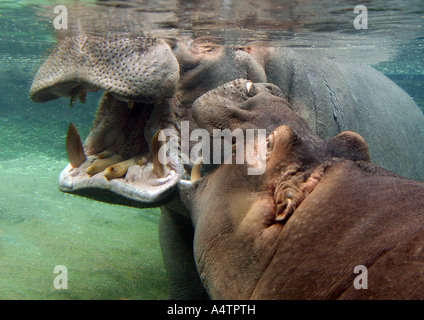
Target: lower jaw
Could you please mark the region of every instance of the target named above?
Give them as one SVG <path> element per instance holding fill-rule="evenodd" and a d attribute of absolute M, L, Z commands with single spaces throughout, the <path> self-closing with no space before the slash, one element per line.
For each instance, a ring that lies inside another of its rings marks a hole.
<path fill-rule="evenodd" d="M 100 201 L 143 208 L 159 206 L 169 201 L 177 189 L 177 187 L 182 175 L 173 170 L 169 170 L 167 176 L 163 178 L 157 178 L 153 171 L 153 166 L 150 162 L 143 166 L 136 165 L 129 167 L 127 173 L 124 177 L 113 179 L 107 179 L 102 172 L 96 174 L 91 176 L 86 173 L 86 169 L 90 163 L 90 159 L 78 168 L 74 168 L 69 164 L 61 173 L 59 177 L 59 189 L 64 192 L 75 194 Z"/>
<path fill-rule="evenodd" d="M 106 128 L 102 128 L 102 118 L 96 119 L 97 127 L 94 127 L 88 139 L 90 144 L 84 148 L 76 128 L 72 124 L 73 130 L 68 130 L 67 141 L 67 151 L 70 163 L 61 173 L 59 179 L 59 189 L 64 192 L 75 194 L 105 202 L 144 208 L 157 206 L 165 203 L 171 199 L 184 172 L 182 167 L 178 165 L 178 159 L 174 159 L 167 165 L 161 165 L 158 160 L 158 143 L 152 142 L 152 146 L 156 145 L 150 153 L 146 142 L 143 138 L 145 124 L 151 115 L 151 111 L 136 112 L 136 117 L 140 114 L 145 113 L 139 119 L 132 117 L 123 118 L 126 124 L 122 125 L 126 133 L 120 134 L 111 147 L 107 147 L 96 154 L 86 155 L 83 150 L 94 149 L 99 145 L 93 143 L 108 134 L 115 127 L 110 127 L 109 119 L 117 120 L 115 113 L 107 114 L 105 118 Z M 116 168 L 125 173 L 116 175 Z M 139 145 L 132 145 L 130 141 L 138 141 Z M 130 140 L 122 140 L 122 136 L 127 136 Z M 136 123 L 142 123 L 141 127 L 136 125 Z M 101 104 L 98 108 L 106 108 Z M 147 118 L 141 118 L 146 116 L 146 112 L 148 112 Z"/>

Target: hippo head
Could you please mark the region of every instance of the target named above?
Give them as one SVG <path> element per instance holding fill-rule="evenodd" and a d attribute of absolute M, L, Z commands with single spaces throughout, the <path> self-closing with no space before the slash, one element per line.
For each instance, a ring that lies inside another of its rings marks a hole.
<path fill-rule="evenodd" d="M 323 141 L 314 135 L 304 121 L 293 113 L 283 98 L 269 95 L 268 99 L 250 100 L 250 110 L 259 109 L 264 118 L 271 109 L 278 107 L 285 115 L 283 125 L 278 127 L 269 134 L 266 140 L 266 169 L 262 175 L 248 175 L 249 163 L 237 164 L 234 155 L 231 164 L 223 164 L 212 172 L 191 182 L 181 180 L 180 185 L 181 196 L 189 210 L 195 230 L 194 245 L 195 260 L 201 279 L 211 298 L 218 299 L 238 299 L 261 298 L 261 280 L 284 237 L 283 231 L 289 224 L 300 223 L 296 218 L 297 211 L 320 183 L 326 169 L 326 164 L 337 159 L 346 159 L 353 161 L 369 161 L 368 147 L 363 138 L 354 132 L 343 132 L 328 141 Z M 266 288 L 267 295 L 273 296 L 270 288 Z"/>
<path fill-rule="evenodd" d="M 170 193 L 175 185 L 181 172 L 180 168 L 171 163 L 168 171 L 161 167 L 153 168 L 153 163 L 157 163 L 156 153 L 148 152 L 158 144 L 152 143 L 154 136 L 144 132 L 160 129 L 148 124 L 156 105 L 169 103 L 162 101 L 174 95 L 179 78 L 179 65 L 169 46 L 162 40 L 145 36 L 129 39 L 116 36 L 105 36 L 81 35 L 62 39 L 39 70 L 34 79 L 30 91 L 30 98 L 37 102 L 43 102 L 63 97 L 69 97 L 71 107 L 78 99 L 84 102 L 87 92 L 101 90 L 105 92 L 100 102 L 94 125 L 83 147 L 76 127 L 71 123 L 67 134 L 66 145 L 70 163 L 60 175 L 59 186 L 62 191 L 76 193 L 106 201 L 143 206 L 150 206 L 158 203 Z M 109 167 L 109 174 L 102 173 Z"/>

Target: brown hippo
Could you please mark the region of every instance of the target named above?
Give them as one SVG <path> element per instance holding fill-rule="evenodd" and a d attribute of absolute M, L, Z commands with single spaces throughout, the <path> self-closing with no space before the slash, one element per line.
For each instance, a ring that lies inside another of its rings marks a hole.
<path fill-rule="evenodd" d="M 203 284 L 211 299 L 424 299 L 424 183 L 402 178 L 369 162 L 368 146 L 361 136 L 353 132 L 344 132 L 327 141 L 323 141 L 314 135 L 304 120 L 295 114 L 281 97 L 275 97 L 273 102 L 267 101 L 273 108 L 279 99 L 280 111 L 286 115 L 279 127 L 269 135 L 266 141 L 266 172 L 262 175 L 247 175 L 248 164 L 236 164 L 234 153 L 232 164 L 224 164 L 209 174 L 194 182 L 180 181 L 181 198 L 189 210 L 195 231 L 194 242 L 195 262 Z"/>

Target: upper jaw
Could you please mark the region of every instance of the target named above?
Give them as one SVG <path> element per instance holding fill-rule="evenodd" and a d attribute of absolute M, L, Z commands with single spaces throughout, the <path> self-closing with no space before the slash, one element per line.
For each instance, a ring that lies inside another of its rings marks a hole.
<path fill-rule="evenodd" d="M 108 92 L 118 99 L 123 100 L 131 100 L 152 103 L 173 95 L 179 80 L 179 65 L 168 44 L 162 40 L 153 37 L 143 36 L 135 38 L 125 38 L 118 36 L 102 36 L 80 35 L 62 39 L 40 68 L 35 76 L 30 89 L 30 98 L 36 102 L 44 102 L 62 97 L 70 97 L 74 101 L 88 92 L 100 90 Z"/>
<path fill-rule="evenodd" d="M 36 102 L 44 102 L 62 97 L 70 97 L 70 106 L 74 105 L 78 99 L 85 103 L 86 93 L 100 90 L 105 92 L 99 107 L 94 125 L 83 146 L 76 128 L 70 126 L 67 137 L 67 151 L 70 163 L 61 173 L 59 179 L 59 189 L 65 192 L 76 193 L 109 202 L 127 203 L 138 206 L 155 206 L 169 199 L 184 171 L 177 158 L 170 158 L 168 164 L 156 169 L 152 167 L 158 151 L 152 149 L 152 136 L 144 134 L 154 108 L 163 100 L 174 95 L 179 79 L 179 65 L 168 44 L 162 40 L 144 35 L 136 38 L 125 38 L 121 36 L 103 36 L 79 35 L 62 39 L 35 75 L 30 91 L 30 98 Z M 110 174 L 117 167 L 125 172 L 118 175 Z"/>

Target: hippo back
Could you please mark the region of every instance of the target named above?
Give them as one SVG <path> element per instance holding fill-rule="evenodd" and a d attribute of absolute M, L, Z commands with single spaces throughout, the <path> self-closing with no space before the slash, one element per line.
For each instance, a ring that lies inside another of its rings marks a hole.
<path fill-rule="evenodd" d="M 340 132 L 348 130 L 359 133 L 369 144 L 371 160 L 389 170 L 406 177 L 420 180 L 424 180 L 424 116 L 412 98 L 403 90 L 385 76 L 369 66 L 355 64 L 337 63 L 326 57 L 318 58 L 304 52 L 295 52 L 289 49 L 279 49 L 271 52 L 265 65 L 268 81 L 277 85 L 288 98 L 295 112 L 307 121 L 308 125 L 322 138 L 327 139 L 334 136 Z"/>

